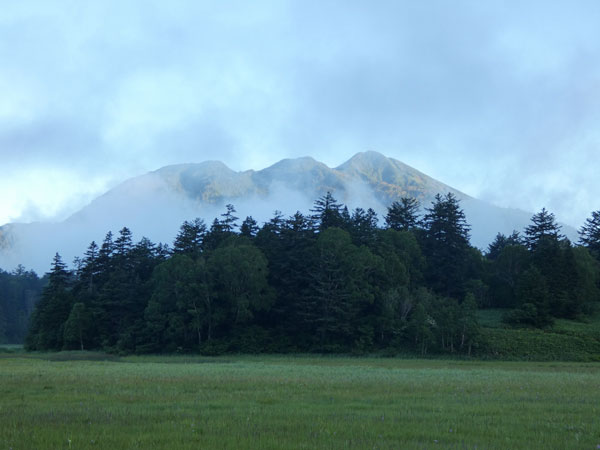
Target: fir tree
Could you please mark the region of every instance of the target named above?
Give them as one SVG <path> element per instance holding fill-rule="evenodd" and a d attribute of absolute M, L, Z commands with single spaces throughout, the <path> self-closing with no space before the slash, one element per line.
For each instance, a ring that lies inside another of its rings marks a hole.
<path fill-rule="evenodd" d="M 580 238 L 579 243 L 590 250 L 590 251 L 596 258 L 600 260 L 600 210 L 592 212 L 591 218 L 587 218 L 585 223 L 579 231 Z"/>
<path fill-rule="evenodd" d="M 203 247 L 203 241 L 207 230 L 204 222 L 201 218 L 197 218 L 190 222 L 186 221 L 182 224 L 173 244 L 173 253 L 178 254 L 184 254 L 196 259 L 202 251 Z"/>
<path fill-rule="evenodd" d="M 396 201 L 389 207 L 385 220 L 387 227 L 400 231 L 408 231 L 417 228 L 418 224 L 418 212 L 420 208 L 420 204 L 417 199 L 410 197 L 401 197 L 400 202 Z"/>
<path fill-rule="evenodd" d="M 316 227 L 321 231 L 322 231 L 330 227 L 339 227 L 342 223 L 342 218 L 341 213 L 342 207 L 333 196 L 329 190 L 326 194 L 315 201 L 312 209 L 310 210 L 313 214 L 311 217 Z"/>
<path fill-rule="evenodd" d="M 437 194 L 431 208 L 428 208 L 423 220 L 424 234 L 424 251 L 428 264 L 427 274 L 430 285 L 437 292 L 443 295 L 462 299 L 465 293 L 464 287 L 467 277 L 470 255 L 469 233 L 470 229 L 463 211 L 459 206 L 459 202 L 454 194 L 449 193 L 444 196 Z"/>
<path fill-rule="evenodd" d="M 524 242 L 531 250 L 535 250 L 542 240 L 552 240 L 557 241 L 565 237 L 559 233 L 561 228 L 556 222 L 554 215 L 543 208 L 540 212 L 533 215 L 531 219 L 532 224 L 526 227 Z"/>

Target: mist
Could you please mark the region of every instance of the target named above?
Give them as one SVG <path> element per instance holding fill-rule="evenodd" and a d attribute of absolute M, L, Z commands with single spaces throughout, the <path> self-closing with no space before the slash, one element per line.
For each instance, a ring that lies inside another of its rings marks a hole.
<path fill-rule="evenodd" d="M 311 156 L 333 167 L 358 152 L 372 149 L 396 158 L 469 195 L 505 207 L 534 211 L 546 207 L 567 223 L 577 227 L 598 207 L 599 189 L 597 179 L 600 136 L 596 125 L 600 116 L 600 46 L 597 39 L 600 5 L 592 0 L 566 4 L 531 1 L 517 6 L 499 2 L 379 2 L 375 5 L 329 1 L 316 4 L 292 2 L 235 2 L 227 5 L 182 1 L 133 1 L 126 4 L 110 0 L 92 5 L 74 3 L 64 7 L 40 1 L 6 3 L 0 13 L 0 88 L 4 94 L 0 106 L 0 190 L 0 222 L 63 221 L 99 195 L 127 179 L 167 165 L 219 159 L 236 170 L 259 169 L 287 157 Z"/>

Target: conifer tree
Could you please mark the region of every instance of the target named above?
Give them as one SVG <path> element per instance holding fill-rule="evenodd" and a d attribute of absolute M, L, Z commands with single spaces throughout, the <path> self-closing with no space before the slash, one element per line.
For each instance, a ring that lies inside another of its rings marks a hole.
<path fill-rule="evenodd" d="M 240 219 L 234 215 L 236 211 L 235 207 L 231 204 L 227 204 L 225 213 L 221 214 L 222 220 L 220 221 L 223 232 L 228 233 L 232 233 L 237 226 L 236 222 Z"/>
<path fill-rule="evenodd" d="M 203 220 L 199 218 L 197 218 L 192 221 L 186 221 L 182 224 L 173 244 L 173 253 L 178 254 L 184 254 L 189 256 L 194 259 L 198 257 L 202 251 L 203 247 L 203 242 L 206 232 L 206 226 Z"/>
<path fill-rule="evenodd" d="M 94 289 L 94 284 L 95 278 L 98 273 L 98 264 L 99 250 L 98 246 L 95 241 L 92 241 L 88 247 L 84 255 L 83 262 L 81 279 L 87 286 L 88 291 L 91 293 Z"/>
<path fill-rule="evenodd" d="M 70 274 L 60 255 L 56 253 L 53 259 L 51 270 L 48 276 L 48 283 L 43 291 L 41 299 L 38 303 L 32 315 L 30 329 L 26 341 L 26 347 L 31 350 L 60 350 L 63 345 L 63 335 L 64 325 L 71 311 L 72 299 L 70 291 Z"/>
<path fill-rule="evenodd" d="M 498 258 L 502 251 L 506 246 L 513 245 L 522 245 L 522 240 L 518 231 L 513 231 L 511 235 L 508 237 L 501 233 L 497 234 L 493 242 L 489 244 L 488 249 L 486 255 L 487 259 L 494 260 Z"/>
<path fill-rule="evenodd" d="M 417 228 L 418 224 L 418 213 L 420 208 L 420 204 L 416 198 L 408 197 L 402 197 L 399 202 L 397 201 L 393 202 L 391 206 L 389 207 L 385 220 L 387 227 L 400 231 L 408 231 Z"/>
<path fill-rule="evenodd" d="M 464 285 L 466 281 L 469 264 L 470 253 L 469 234 L 470 228 L 466 221 L 465 215 L 459 204 L 458 200 L 454 194 L 449 193 L 444 196 L 437 194 L 431 208 L 428 208 L 423 220 L 424 234 L 424 243 L 423 248 L 428 264 L 427 274 L 430 285 L 435 291 L 445 296 L 453 297 L 458 299 L 463 297 L 465 293 Z"/>
<path fill-rule="evenodd" d="M 335 199 L 329 190 L 326 194 L 315 201 L 312 209 L 310 210 L 313 214 L 311 217 L 317 229 L 322 231 L 330 227 L 338 227 L 342 225 L 342 218 L 341 213 L 342 209 L 342 205 Z"/>
<path fill-rule="evenodd" d="M 240 227 L 240 234 L 249 238 L 254 238 L 259 230 L 256 220 L 254 220 L 252 216 L 247 216 Z"/>
<path fill-rule="evenodd" d="M 547 240 L 557 241 L 565 237 L 559 233 L 561 228 L 556 222 L 554 214 L 549 212 L 544 207 L 540 212 L 533 215 L 531 219 L 532 224 L 526 227 L 525 232 L 524 242 L 531 250 L 535 250 L 542 240 Z"/>
<path fill-rule="evenodd" d="M 600 210 L 591 213 L 591 217 L 587 218 L 584 224 L 579 231 L 580 238 L 579 243 L 590 250 L 590 251 L 596 258 L 600 260 Z"/>

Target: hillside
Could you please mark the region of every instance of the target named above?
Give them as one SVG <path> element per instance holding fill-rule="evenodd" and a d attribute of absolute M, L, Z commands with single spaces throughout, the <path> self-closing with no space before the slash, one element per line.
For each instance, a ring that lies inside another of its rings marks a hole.
<path fill-rule="evenodd" d="M 528 223 L 532 213 L 498 207 L 471 197 L 399 161 L 374 152 L 364 152 L 356 155 L 336 168 L 331 168 L 310 157 L 283 160 L 262 170 L 234 171 L 221 162 L 216 161 L 168 166 L 126 181 L 102 195 L 61 223 L 11 224 L 0 227 L 0 267 L 9 269 L 20 263 L 39 272 L 47 271 L 53 253 L 59 251 L 67 262 L 77 255 L 93 240 L 100 241 L 108 230 L 115 232 L 124 226 L 130 227 L 137 239 L 145 236 L 156 242 L 171 242 L 182 221 L 201 216 L 208 222 L 221 213 L 225 204 L 234 203 L 240 217 L 251 215 L 260 222 L 268 220 L 276 209 L 289 216 L 297 210 L 305 212 L 309 210 L 314 200 L 329 191 L 340 201 L 351 207 L 373 207 L 382 217 L 390 204 L 404 196 L 416 197 L 424 207 L 429 206 L 435 194 L 453 192 L 460 200 L 472 229 L 471 234 L 472 244 L 484 249 L 497 232 L 510 233 L 514 230 L 522 230 Z M 565 227 L 564 232 L 569 236 L 575 236 L 575 230 Z"/>

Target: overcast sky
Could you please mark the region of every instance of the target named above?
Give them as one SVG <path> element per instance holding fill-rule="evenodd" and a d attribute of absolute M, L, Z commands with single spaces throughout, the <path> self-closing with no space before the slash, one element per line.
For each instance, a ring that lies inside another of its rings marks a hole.
<path fill-rule="evenodd" d="M 600 1 L 580 1 L 311 1 L 79 1 L 3 1 L 0 15 L 0 222 L 62 219 L 120 181 L 169 164 L 219 159 L 236 170 L 263 168 L 283 158 L 308 155 L 335 167 L 359 151 L 374 150 L 402 161 L 466 193 L 501 205 L 536 211 L 546 206 L 562 221 L 579 227 L 592 210 L 600 210 Z"/>

